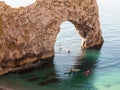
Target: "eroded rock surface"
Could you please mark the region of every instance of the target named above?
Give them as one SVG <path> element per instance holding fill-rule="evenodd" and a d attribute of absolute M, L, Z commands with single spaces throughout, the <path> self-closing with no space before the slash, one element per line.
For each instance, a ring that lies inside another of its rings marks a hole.
<path fill-rule="evenodd" d="M 23 68 L 31 66 L 40 59 L 42 59 L 50 57 L 54 55 L 54 46 L 56 39 L 56 37 L 59 32 L 61 23 L 65 21 L 69 21 L 73 23 L 78 31 L 79 31 L 79 33 L 82 38 L 83 43 L 82 44 L 82 48 L 87 48 L 92 47 L 100 44 L 104 41 L 103 40 L 100 29 L 99 17 L 98 12 L 98 7 L 96 1 L 97 0 L 38 0 L 33 4 L 31 5 L 24 8 L 25 7 L 17 8 L 12 8 L 4 3 L 5 2 L 0 2 L 0 75 L 7 73 L 7 72 L 19 69 L 23 69 Z"/>

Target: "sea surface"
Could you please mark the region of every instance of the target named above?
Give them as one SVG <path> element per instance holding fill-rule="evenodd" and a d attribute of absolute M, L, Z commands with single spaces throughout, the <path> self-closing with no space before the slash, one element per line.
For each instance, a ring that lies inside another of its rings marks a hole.
<path fill-rule="evenodd" d="M 60 27 L 61 27 L 60 33 L 58 34 L 57 39 L 55 46 L 55 56 L 53 59 L 49 59 L 49 63 L 45 64 L 44 66 L 40 68 L 36 68 L 35 70 L 31 70 L 23 72 L 15 73 L 11 73 L 4 76 L 0 77 L 0 86 L 3 86 L 17 90 L 120 90 L 120 1 L 118 0 L 97 0 L 98 2 L 100 17 L 101 27 L 102 33 L 103 31 L 104 42 L 100 50 L 90 50 L 82 51 L 80 48 L 81 40 L 80 36 L 75 29 L 74 25 L 71 22 L 67 21 L 62 23 Z M 69 72 L 70 71 L 66 70 L 70 68 L 76 68 L 81 70 L 78 72 L 69 74 Z M 68 50 L 70 50 L 70 53 L 68 53 Z"/>

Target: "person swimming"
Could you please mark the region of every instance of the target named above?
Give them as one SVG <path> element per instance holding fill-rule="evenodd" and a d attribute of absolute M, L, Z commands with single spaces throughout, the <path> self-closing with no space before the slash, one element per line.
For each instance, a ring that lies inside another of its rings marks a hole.
<path fill-rule="evenodd" d="M 84 72 L 85 76 L 88 76 L 90 74 L 90 70 L 88 70 Z"/>
<path fill-rule="evenodd" d="M 62 49 L 62 45 L 60 44 L 56 46 L 59 48 L 60 51 Z"/>
<path fill-rule="evenodd" d="M 68 53 L 69 55 L 70 51 L 68 48 Z"/>

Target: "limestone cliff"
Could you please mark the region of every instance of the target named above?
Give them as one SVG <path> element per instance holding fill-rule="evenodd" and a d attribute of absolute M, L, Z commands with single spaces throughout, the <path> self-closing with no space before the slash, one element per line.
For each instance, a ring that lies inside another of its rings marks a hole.
<path fill-rule="evenodd" d="M 0 2 L 0 75 L 7 73 L 7 72 L 28 67 L 33 66 L 33 63 L 39 62 L 41 58 L 42 59 L 50 57 L 54 55 L 54 46 L 56 39 L 57 34 L 58 34 L 60 29 L 59 27 L 61 23 L 65 21 L 69 21 L 73 23 L 78 31 L 83 40 L 82 47 L 83 48 L 87 48 L 92 47 L 100 44 L 104 41 L 103 40 L 100 29 L 99 17 L 98 12 L 98 7 L 96 1 L 97 0 L 38 0 L 33 4 L 31 5 L 26 7 L 16 8 L 12 8 L 4 3 L 5 2 Z"/>

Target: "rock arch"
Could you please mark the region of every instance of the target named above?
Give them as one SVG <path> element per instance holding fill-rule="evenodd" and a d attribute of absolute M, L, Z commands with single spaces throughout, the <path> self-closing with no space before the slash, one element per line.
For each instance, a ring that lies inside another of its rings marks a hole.
<path fill-rule="evenodd" d="M 80 49 L 81 42 L 81 38 L 79 34 L 78 30 L 76 30 L 75 26 L 72 22 L 68 21 L 64 21 L 66 22 L 62 22 L 60 26 L 60 30 L 58 34 L 57 35 L 56 41 L 54 47 L 55 53 L 58 53 L 56 54 L 63 52 L 65 53 L 62 53 L 62 55 L 66 53 L 70 54 L 69 53 L 69 51 L 73 51 L 71 52 L 75 51 L 76 53 L 76 50 L 80 50 L 81 48 Z M 73 50 L 73 46 L 77 48 L 75 48 Z"/>
<path fill-rule="evenodd" d="M 98 9 L 97 5 L 96 0 L 35 0 L 37 1 L 33 4 L 24 8 L 25 7 L 17 8 L 12 8 L 4 3 L 5 2 L 0 2 L 0 74 L 4 74 L 10 71 L 16 70 L 19 69 L 24 69 L 24 68 L 33 66 L 33 63 L 36 63 L 40 61 L 37 59 L 44 59 L 50 57 L 54 55 L 54 46 L 56 39 L 56 37 L 59 31 L 59 27 L 61 23 L 65 21 L 69 21 L 73 23 L 79 32 L 81 36 L 83 41 L 82 48 L 88 48 L 92 47 L 96 45 L 102 44 L 103 40 L 100 29 L 99 17 L 98 13 Z"/>

